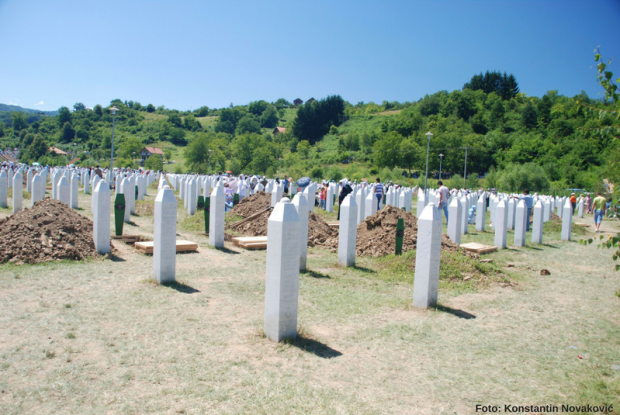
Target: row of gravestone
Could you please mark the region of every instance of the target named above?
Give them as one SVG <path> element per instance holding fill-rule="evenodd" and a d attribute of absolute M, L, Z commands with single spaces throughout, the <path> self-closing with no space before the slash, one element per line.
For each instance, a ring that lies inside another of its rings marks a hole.
<path fill-rule="evenodd" d="M 471 219 L 468 214 L 472 206 L 476 206 L 475 219 L 476 231 L 485 231 L 485 226 L 487 203 L 487 197 L 491 218 L 491 226 L 495 232 L 494 245 L 500 249 L 507 248 L 507 230 L 514 230 L 514 246 L 525 246 L 526 240 L 526 233 L 530 228 L 530 215 L 533 211 L 531 243 L 536 244 L 543 244 L 543 224 L 550 220 L 552 211 L 556 206 L 558 215 L 562 220 L 561 240 L 571 240 L 572 224 L 572 204 L 568 198 L 555 198 L 551 196 L 534 196 L 532 202 L 534 207 L 528 208 L 522 196 L 505 194 L 493 195 L 482 191 L 467 194 L 455 193 L 451 194 L 448 209 L 448 222 L 447 226 L 448 236 L 453 242 L 460 244 L 461 235 L 467 233 L 467 227 Z M 438 204 L 439 195 L 431 190 L 426 193 L 420 191 L 418 197 L 418 212 L 422 212 L 428 200 L 432 200 L 434 204 Z M 583 218 L 584 202 L 582 198 L 578 204 L 578 216 Z"/>

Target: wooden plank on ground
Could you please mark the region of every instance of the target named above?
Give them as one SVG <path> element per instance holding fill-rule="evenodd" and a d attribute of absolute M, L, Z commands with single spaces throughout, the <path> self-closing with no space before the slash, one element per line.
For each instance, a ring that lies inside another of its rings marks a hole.
<path fill-rule="evenodd" d="M 497 247 L 493 246 L 484 245 L 479 243 L 471 242 L 472 243 L 462 244 L 460 246 L 461 248 L 467 251 L 474 252 L 479 254 L 483 254 L 493 252 L 497 250 Z"/>
<path fill-rule="evenodd" d="M 266 243 L 267 241 L 267 236 L 256 236 L 254 237 L 234 237 L 233 236 L 232 241 L 239 244 L 256 243 L 262 243 L 262 242 Z"/>
<path fill-rule="evenodd" d="M 239 244 L 238 246 L 245 249 L 252 250 L 258 250 L 265 249 L 267 248 L 267 244 L 266 242 L 262 243 L 258 242 L 260 243 L 253 243 Z"/>
<path fill-rule="evenodd" d="M 332 228 L 339 228 L 339 222 L 326 222 L 328 223 L 326 224 Z"/>
<path fill-rule="evenodd" d="M 198 248 L 198 244 L 194 242 L 183 240 L 176 240 L 176 252 L 196 251 Z M 146 241 L 144 242 L 136 242 L 135 245 L 136 251 L 147 254 L 152 254 L 153 250 L 154 242 L 152 241 Z"/>

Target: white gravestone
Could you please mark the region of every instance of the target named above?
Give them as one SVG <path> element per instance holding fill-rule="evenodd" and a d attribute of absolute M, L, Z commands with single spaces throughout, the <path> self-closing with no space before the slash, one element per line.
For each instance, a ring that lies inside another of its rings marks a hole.
<path fill-rule="evenodd" d="M 583 218 L 584 216 L 584 199 L 582 198 L 580 198 L 578 205 L 578 216 L 579 218 Z"/>
<path fill-rule="evenodd" d="M 419 191 L 417 205 L 417 210 L 416 215 L 418 219 L 419 219 L 426 205 L 426 197 L 424 193 L 420 192 Z"/>
<path fill-rule="evenodd" d="M 89 171 L 86 171 L 84 174 L 84 194 L 90 194 L 90 176 Z"/>
<path fill-rule="evenodd" d="M 477 204 L 476 227 L 476 231 L 482 232 L 485 230 L 486 208 L 486 195 L 483 193 L 478 199 Z"/>
<path fill-rule="evenodd" d="M 153 266 L 153 278 L 159 283 L 169 283 L 175 281 L 176 241 L 177 201 L 173 191 L 167 185 L 159 191 L 155 200 L 154 225 Z"/>
<path fill-rule="evenodd" d="M 72 209 L 77 209 L 78 207 L 78 201 L 79 183 L 79 179 L 76 173 L 74 172 L 71 177 L 71 188 L 70 193 L 71 205 L 70 205 Z"/>
<path fill-rule="evenodd" d="M 314 210 L 316 202 L 316 184 L 312 183 L 305 189 L 309 192 L 306 196 L 308 204 L 309 212 L 314 212 Z"/>
<path fill-rule="evenodd" d="M 107 183 L 103 181 L 98 181 L 97 185 L 93 193 L 93 235 L 95 247 L 98 253 L 104 255 L 102 254 L 111 253 L 110 242 L 111 191 Z"/>
<path fill-rule="evenodd" d="M 222 248 L 224 244 L 225 207 L 226 196 L 220 182 L 212 191 L 210 197 L 209 237 L 209 244 L 217 248 Z"/>
<path fill-rule="evenodd" d="M 539 200 L 534 207 L 533 223 L 532 232 L 532 244 L 543 244 L 543 222 L 544 224 L 543 216 L 544 204 Z"/>
<path fill-rule="evenodd" d="M 365 192 L 363 188 L 360 188 L 356 193 L 355 199 L 357 206 L 357 218 L 356 223 L 359 224 L 365 219 Z"/>
<path fill-rule="evenodd" d="M 5 208 L 9 207 L 8 206 L 7 202 L 8 194 L 8 176 L 6 171 L 1 169 L 0 174 L 0 207 Z"/>
<path fill-rule="evenodd" d="M 355 266 L 357 226 L 357 204 L 354 197 L 350 194 L 344 199 L 340 209 L 339 242 L 338 243 L 338 264 L 345 267 Z"/>
<path fill-rule="evenodd" d="M 32 180 L 31 187 L 32 192 L 31 193 L 31 202 L 32 200 L 31 207 L 38 201 L 42 200 L 44 197 L 44 182 L 42 177 L 38 174 L 35 174 Z"/>
<path fill-rule="evenodd" d="M 548 222 L 551 218 L 552 207 L 551 202 L 547 199 L 545 199 L 543 206 L 544 211 L 543 212 L 543 218 L 544 222 Z"/>
<path fill-rule="evenodd" d="M 128 223 L 131 221 L 130 214 L 130 209 L 129 204 L 127 201 L 128 197 L 127 193 L 131 193 L 131 183 L 129 179 L 127 178 L 123 178 L 120 185 L 120 189 L 121 190 L 117 189 L 117 192 L 124 194 L 125 199 L 125 203 L 124 222 Z"/>
<path fill-rule="evenodd" d="M 442 214 L 436 207 L 434 203 L 429 203 L 419 216 L 418 223 L 418 239 L 416 257 L 415 274 L 413 298 L 413 306 L 421 308 L 427 308 L 437 304 L 440 263 L 442 232 Z"/>
<path fill-rule="evenodd" d="M 27 176 L 27 192 L 30 193 L 32 192 L 31 188 L 31 184 L 33 176 L 33 171 L 32 169 L 28 169 Z"/>
<path fill-rule="evenodd" d="M 63 175 L 58 182 L 57 187 L 57 199 L 62 202 L 70 206 L 71 200 L 71 187 L 68 179 Z"/>
<path fill-rule="evenodd" d="M 520 200 L 517 205 L 515 211 L 515 220 L 514 227 L 515 225 L 514 234 L 514 246 L 521 247 L 525 246 L 526 240 L 526 233 L 527 221 L 529 218 L 527 214 L 528 210 L 524 200 Z"/>
<path fill-rule="evenodd" d="M 13 179 L 14 173 L 12 168 L 9 168 L 8 173 L 7 171 L 8 177 L 8 188 L 13 188 Z"/>
<path fill-rule="evenodd" d="M 333 213 L 334 198 L 333 197 L 333 190 L 331 185 L 328 185 L 326 192 L 326 200 L 325 204 L 326 208 L 325 210 L 328 212 Z"/>
<path fill-rule="evenodd" d="M 467 197 L 463 196 L 462 198 L 461 196 L 460 202 L 462 207 L 461 214 L 461 234 L 467 234 L 468 232 L 468 202 Z"/>
<path fill-rule="evenodd" d="M 129 209 L 130 214 L 135 214 L 135 193 L 136 177 L 137 176 L 133 175 L 127 179 L 130 183 L 130 192 L 124 191 L 127 206 L 128 204 L 130 209 L 130 211 Z"/>
<path fill-rule="evenodd" d="M 448 223 L 447 229 L 449 238 L 455 243 L 460 245 L 462 224 L 461 225 L 462 217 L 462 205 L 458 197 L 454 197 L 448 208 L 449 212 L 449 217 L 452 218 Z"/>
<path fill-rule="evenodd" d="M 299 228 L 300 224 L 298 215 L 292 203 L 286 198 L 277 204 L 269 218 L 268 225 L 268 235 L 266 269 L 264 330 L 266 337 L 278 342 L 288 338 L 296 338 L 297 332 L 298 299 L 299 281 Z"/>
<path fill-rule="evenodd" d="M 493 223 L 495 231 L 494 244 L 499 249 L 506 249 L 507 231 L 507 218 L 508 214 L 505 200 L 501 200 L 495 208 L 495 218 Z"/>
<path fill-rule="evenodd" d="M 187 185 L 187 191 L 186 193 L 188 197 L 186 198 L 187 204 L 187 212 L 190 216 L 195 214 L 197 206 L 195 202 L 194 201 L 196 197 L 196 194 L 197 188 L 195 180 L 191 179 Z"/>
<path fill-rule="evenodd" d="M 23 194 L 23 185 L 22 176 L 19 170 L 13 175 L 13 213 L 16 213 L 22 210 Z"/>
<path fill-rule="evenodd" d="M 368 190 L 368 193 L 365 199 L 365 218 L 366 218 L 375 214 L 376 213 L 377 205 L 375 194 L 374 195 L 373 190 L 372 188 Z"/>
<path fill-rule="evenodd" d="M 293 199 L 293 204 L 299 217 L 300 221 L 300 268 L 299 266 L 300 271 L 306 271 L 307 255 L 308 231 L 309 210 L 305 195 L 301 193 L 296 193 Z"/>
<path fill-rule="evenodd" d="M 572 205 L 570 199 L 566 199 L 563 209 L 562 221 L 561 240 L 571 241 L 572 223 Z"/>
<path fill-rule="evenodd" d="M 508 211 L 507 226 L 507 230 L 511 230 L 515 229 L 515 218 L 516 210 L 515 212 L 516 206 L 515 199 L 511 198 L 510 198 L 507 204 Z"/>

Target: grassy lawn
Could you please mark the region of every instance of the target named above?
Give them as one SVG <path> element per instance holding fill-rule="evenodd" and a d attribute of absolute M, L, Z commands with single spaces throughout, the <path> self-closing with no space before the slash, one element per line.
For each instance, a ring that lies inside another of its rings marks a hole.
<path fill-rule="evenodd" d="M 177 238 L 199 242 L 199 252 L 176 255 L 177 283 L 166 287 L 151 283 L 152 257 L 135 253 L 131 246 L 115 241 L 116 252 L 112 259 L 27 266 L 0 265 L 0 413 L 137 413 L 376 413 L 475 414 L 475 404 L 618 404 L 620 373 L 611 366 L 620 364 L 620 299 L 613 294 L 620 288 L 620 275 L 612 270 L 610 252 L 572 242 L 559 242 L 559 232 L 548 230 L 544 245 L 508 249 L 484 256 L 494 260 L 488 265 L 456 253 L 443 255 L 438 308 L 422 311 L 412 307 L 415 251 L 399 257 L 358 258 L 355 268 L 338 267 L 336 254 L 313 248 L 308 251 L 308 270 L 299 276 L 299 339 L 277 344 L 263 337 L 265 251 L 246 251 L 227 243 L 225 250 L 210 249 L 202 224 L 202 213 L 189 217 L 179 201 Z M 153 216 L 134 216 L 124 233 L 153 235 Z M 464 241 L 491 242 L 492 232 L 477 233 L 471 228 Z M 90 215 L 90 196 L 80 195 L 81 214 Z M 144 203 L 152 203 L 156 192 L 151 187 Z M 327 219 L 333 217 L 317 208 L 314 212 Z M 608 229 L 618 231 L 618 223 L 607 222 Z M 552 275 L 540 276 L 541 268 L 548 269 Z"/>

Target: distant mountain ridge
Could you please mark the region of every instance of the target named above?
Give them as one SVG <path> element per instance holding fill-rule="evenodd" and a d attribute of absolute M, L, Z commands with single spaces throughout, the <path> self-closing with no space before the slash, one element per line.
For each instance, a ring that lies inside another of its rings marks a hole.
<path fill-rule="evenodd" d="M 0 104 L 0 111 L 11 112 L 21 112 L 33 114 L 42 114 L 50 116 L 55 116 L 59 114 L 58 110 L 54 111 L 44 111 L 33 109 L 23 108 L 19 106 L 14 105 Z"/>

